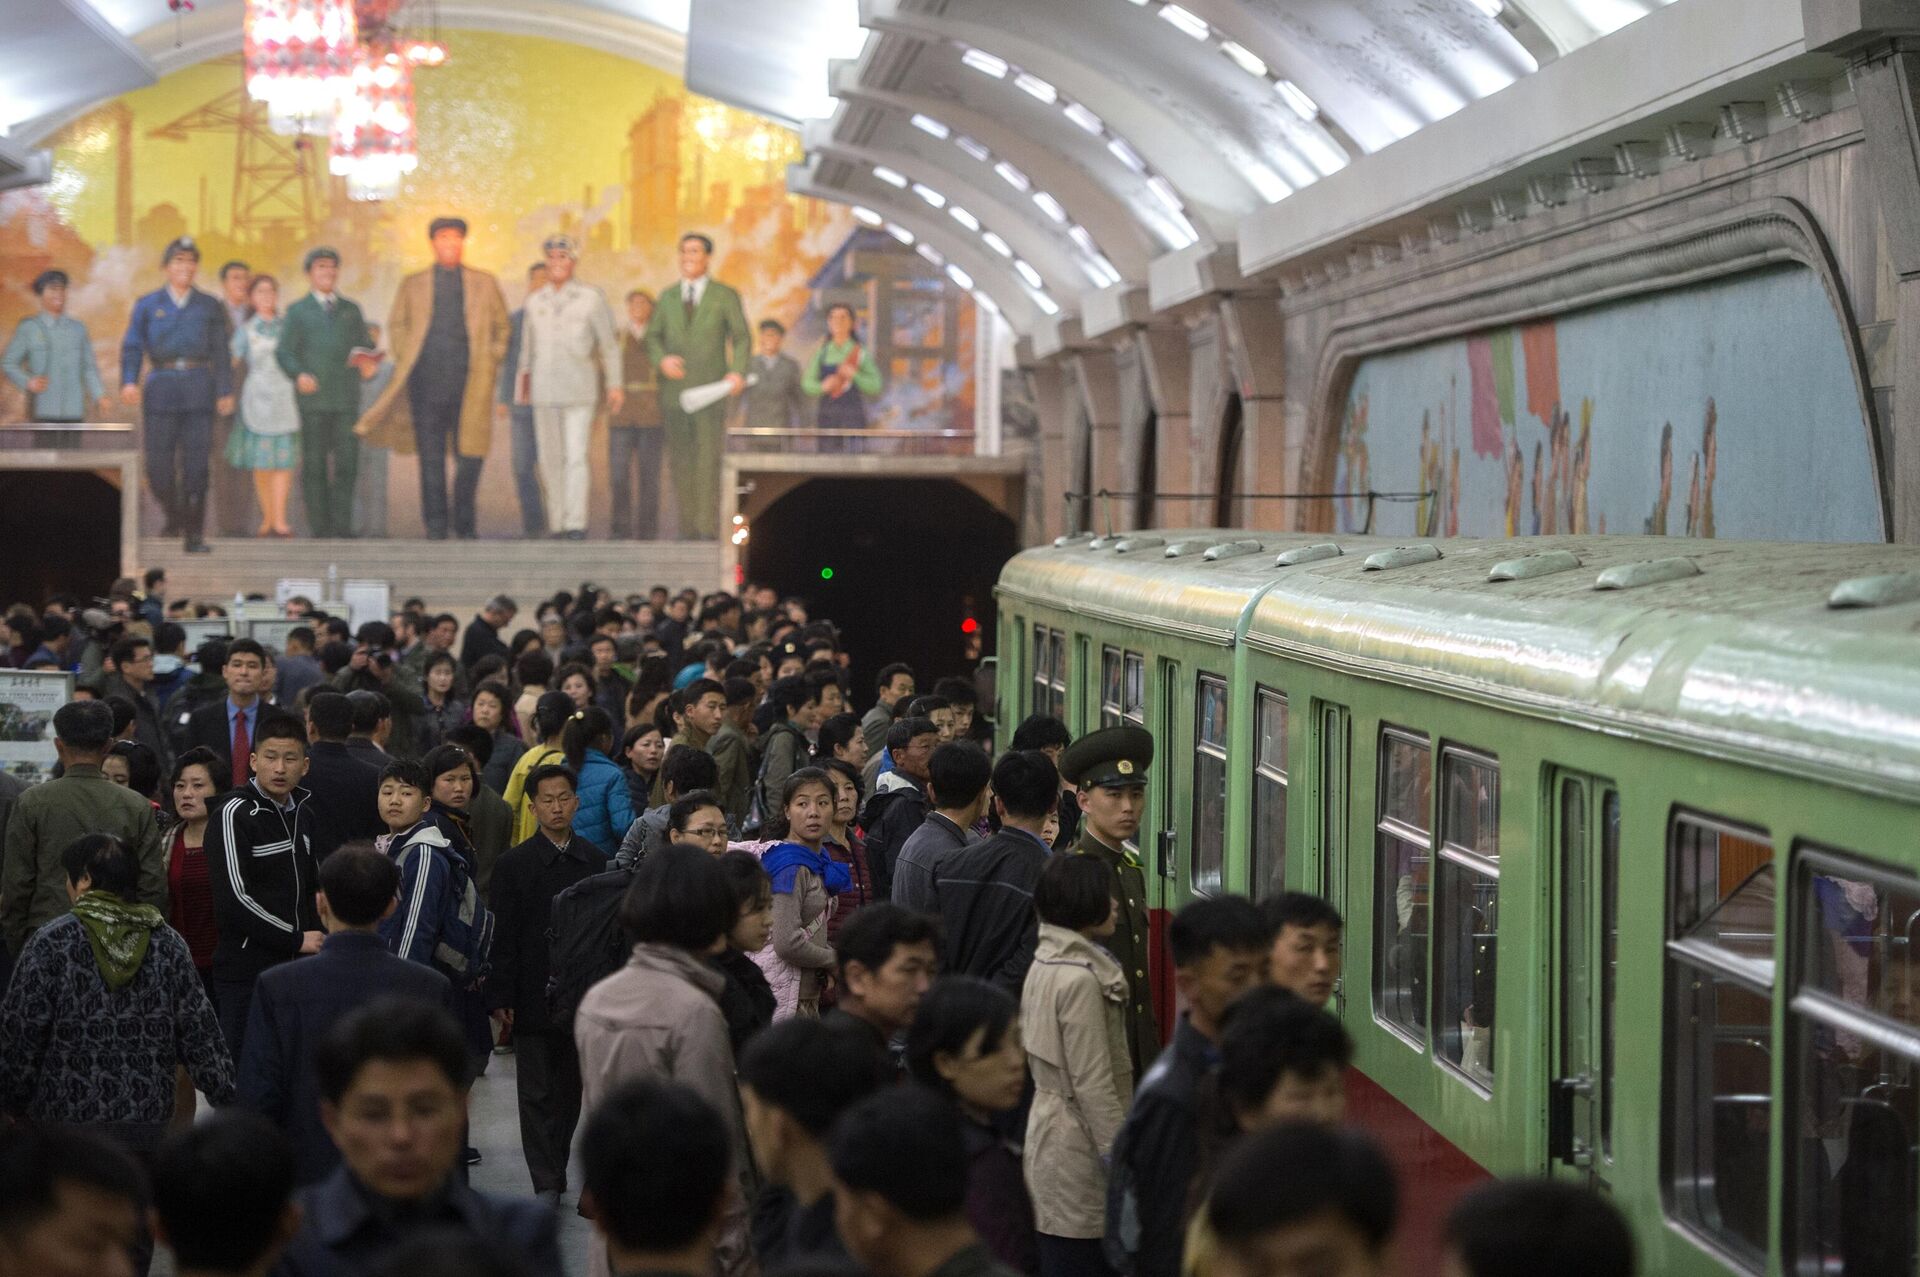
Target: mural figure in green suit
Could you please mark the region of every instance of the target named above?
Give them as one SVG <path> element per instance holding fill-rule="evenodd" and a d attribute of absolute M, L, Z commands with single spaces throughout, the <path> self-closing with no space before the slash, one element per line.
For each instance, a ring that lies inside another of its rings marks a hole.
<path fill-rule="evenodd" d="M 340 255 L 330 247 L 318 247 L 305 254 L 304 266 L 312 292 L 288 307 L 276 354 L 279 365 L 295 382 L 301 430 L 303 493 L 311 536 L 352 537 L 352 502 L 358 467 L 358 440 L 353 431 L 359 411 L 360 384 L 377 364 L 373 342 L 358 304 L 336 293 Z"/>
<path fill-rule="evenodd" d="M 687 234 L 679 242 L 680 279 L 662 290 L 646 336 L 647 349 L 660 377 L 660 396 L 668 455 L 678 507 L 681 540 L 716 539 L 719 534 L 717 509 L 720 463 L 729 404 L 724 400 L 692 415 L 682 411 L 679 400 L 682 391 L 725 379 L 736 397 L 742 392 L 752 352 L 752 337 L 738 291 L 708 277 L 713 241 L 701 234 Z"/>

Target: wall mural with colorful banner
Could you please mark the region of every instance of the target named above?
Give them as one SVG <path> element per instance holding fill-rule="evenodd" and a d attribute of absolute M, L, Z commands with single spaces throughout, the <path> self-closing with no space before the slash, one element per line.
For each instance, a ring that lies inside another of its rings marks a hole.
<path fill-rule="evenodd" d="M 1606 533 L 1817 541 L 1876 541 L 1885 536 L 1878 471 L 1851 361 L 1828 298 L 1812 270 L 1780 268 L 1372 357 L 1360 363 L 1348 393 L 1335 468 L 1335 523 L 1341 531 L 1361 531 L 1369 514 L 1364 492 L 1430 493 L 1423 499 L 1374 507 L 1372 530 L 1386 535 L 1477 536 Z"/>

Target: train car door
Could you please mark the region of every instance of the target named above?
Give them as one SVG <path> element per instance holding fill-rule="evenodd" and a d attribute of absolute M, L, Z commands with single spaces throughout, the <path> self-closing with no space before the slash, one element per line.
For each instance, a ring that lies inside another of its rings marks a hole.
<path fill-rule="evenodd" d="M 1612 1151 L 1613 1017 L 1618 909 L 1619 796 L 1611 781 L 1563 771 L 1556 775 L 1553 790 L 1553 839 L 1557 896 L 1554 994 L 1556 1011 L 1550 1045 L 1551 1065 L 1548 1101 L 1548 1173 L 1605 1188 L 1609 1180 Z"/>
<path fill-rule="evenodd" d="M 1365 902 L 1357 904 L 1347 898 L 1346 859 L 1351 736 L 1350 713 L 1345 706 L 1323 701 L 1315 701 L 1315 748 L 1313 758 L 1313 799 L 1308 820 L 1313 832 L 1310 840 L 1314 861 L 1309 874 L 1297 879 L 1300 889 L 1316 891 L 1348 917 L 1365 916 Z M 1337 1015 L 1344 1012 L 1344 977 L 1335 985 L 1334 1008 Z"/>
<path fill-rule="evenodd" d="M 1151 774 L 1151 815 L 1155 821 L 1154 862 L 1147 871 L 1158 876 L 1157 892 L 1150 889 L 1150 900 L 1157 894 L 1157 904 L 1151 909 L 1151 973 L 1156 1017 L 1164 1041 L 1169 1039 L 1177 1010 L 1167 922 L 1184 901 L 1178 885 L 1182 841 L 1179 820 L 1183 810 L 1181 776 L 1192 771 L 1192 763 L 1176 746 L 1183 740 L 1181 708 L 1184 696 L 1180 662 L 1163 656 L 1158 660 L 1158 707 L 1153 729 L 1156 740 L 1156 759 Z"/>

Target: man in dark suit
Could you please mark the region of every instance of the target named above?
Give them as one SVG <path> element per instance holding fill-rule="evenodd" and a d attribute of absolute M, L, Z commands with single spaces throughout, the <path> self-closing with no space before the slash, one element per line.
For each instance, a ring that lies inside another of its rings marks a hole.
<path fill-rule="evenodd" d="M 460 658 L 461 665 L 469 670 L 480 660 L 489 655 L 499 655 L 504 659 L 511 659 L 510 647 L 500 637 L 500 630 L 510 624 L 517 612 L 517 604 L 503 593 L 492 597 L 468 625 L 463 636 Z"/>
<path fill-rule="evenodd" d="M 218 755 L 223 763 L 222 773 L 214 778 L 216 783 L 238 788 L 250 778 L 248 759 L 264 707 L 263 695 L 266 672 L 264 648 L 252 638 L 239 638 L 227 645 L 222 672 L 228 695 L 191 713 L 185 733 L 185 748 L 204 746 Z"/>
<path fill-rule="evenodd" d="M 443 1008 L 449 1004 L 452 989 L 445 976 L 422 964 L 408 962 L 390 953 L 376 932 L 377 924 L 398 906 L 399 871 L 395 862 L 366 843 L 344 845 L 321 866 L 318 905 L 328 935 L 318 955 L 264 972 L 256 985 L 240 1067 L 240 1100 L 272 1119 L 293 1141 L 297 1183 L 322 1181 L 338 1164 L 341 1156 L 321 1122 L 321 1081 L 314 1070 L 314 1050 L 336 1022 L 351 1011 L 388 994 L 415 998 Z"/>
<path fill-rule="evenodd" d="M 947 853 L 932 868 L 934 899 L 946 936 L 944 970 L 992 981 L 1017 997 L 1034 958 L 1038 937 L 1032 897 L 1051 849 L 1040 833 L 1055 804 L 1059 783 L 1058 770 L 1040 751 L 1011 751 L 992 768 L 991 789 L 1002 827 L 996 835 Z"/>
<path fill-rule="evenodd" d="M 313 849 L 316 859 L 323 862 L 337 848 L 348 841 L 371 840 L 386 831 L 377 811 L 379 772 L 348 749 L 347 742 L 353 727 L 353 706 L 347 694 L 318 690 L 308 704 L 309 767 L 302 784 L 311 792 L 314 821 Z"/>

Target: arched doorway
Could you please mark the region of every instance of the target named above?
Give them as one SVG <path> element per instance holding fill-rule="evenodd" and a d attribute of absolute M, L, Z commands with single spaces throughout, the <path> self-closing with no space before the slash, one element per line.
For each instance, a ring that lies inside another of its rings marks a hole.
<path fill-rule="evenodd" d="M 807 600 L 812 615 L 831 619 L 845 631 L 856 697 L 868 698 L 879 667 L 897 659 L 912 664 L 923 690 L 941 675 L 970 673 L 963 622 L 971 615 L 988 644 L 995 631 L 992 589 L 1002 566 L 1019 548 L 1014 520 L 959 482 L 931 479 L 814 479 L 777 499 L 754 523 L 745 561 L 746 576 Z"/>
<path fill-rule="evenodd" d="M 17 551 L 0 556 L 0 601 L 26 601 L 37 608 L 51 593 L 66 592 L 89 598 L 103 593 L 120 573 L 121 492 L 111 483 L 93 472 L 37 471 L 0 471 L 0 543 Z M 58 511 L 59 536 L 50 536 L 50 511 Z"/>

